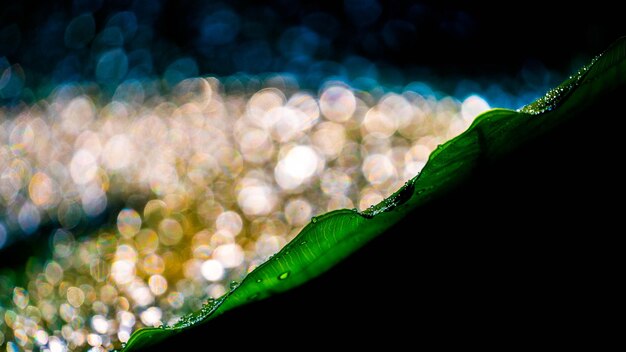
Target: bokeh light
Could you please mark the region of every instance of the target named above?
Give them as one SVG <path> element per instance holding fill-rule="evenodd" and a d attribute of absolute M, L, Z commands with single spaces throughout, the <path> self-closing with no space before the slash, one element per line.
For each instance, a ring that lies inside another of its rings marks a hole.
<path fill-rule="evenodd" d="M 132 88 L 143 93 L 143 97 L 117 95 L 111 102 L 100 102 L 93 89 L 80 85 L 65 86 L 37 104 L 2 110 L 1 187 L 0 249 L 50 226 L 55 229 L 50 239 L 52 257 L 32 268 L 26 286 L 10 289 L 11 301 L 2 303 L 6 323 L 0 326 L 3 338 L 17 348 L 37 345 L 60 349 L 112 348 L 127 340 L 132 332 L 142 326 L 160 326 L 198 308 L 209 297 L 223 294 L 232 280 L 237 280 L 277 251 L 317 214 L 340 208 L 366 208 L 379 202 L 420 171 L 434 147 L 464 130 L 480 112 L 490 108 L 485 99 L 476 93 L 462 100 L 447 96 L 424 95 L 411 89 L 382 95 L 356 90 L 343 82 L 330 81 L 316 94 L 295 89 L 255 86 L 240 92 L 228 93 L 220 79 L 211 76 L 180 79 L 169 95 L 153 90 L 143 81 Z M 109 218 L 101 229 L 85 236 L 83 224 L 103 216 Z M 32 138 L 33 131 L 42 131 L 47 138 Z M 35 322 L 27 326 L 24 319 Z"/>
<path fill-rule="evenodd" d="M 137 0 L 114 9 L 101 1 L 73 1 L 68 11 L 51 13 L 43 23 L 31 29 L 0 23 L 0 250 L 0 255 L 34 243 L 44 247 L 46 255 L 27 255 L 21 268 L 8 267 L 0 272 L 0 345 L 8 351 L 110 350 L 121 347 L 139 327 L 173 324 L 184 314 L 200 309 L 205 301 L 225 294 L 235 282 L 276 253 L 316 216 L 339 208 L 364 210 L 378 203 L 422 170 L 434 148 L 466 130 L 476 117 L 493 106 L 518 107 L 550 85 L 551 72 L 540 65 L 524 67 L 522 86 L 513 88 L 501 82 L 462 80 L 444 85 L 412 67 L 395 67 L 368 57 L 367 53 L 398 51 L 405 45 L 421 46 L 410 39 L 421 29 L 409 18 L 388 18 L 382 1 L 338 1 L 345 19 L 318 9 L 280 27 L 281 10 L 258 5 L 258 11 L 241 11 L 237 4 L 198 5 L 197 13 L 179 26 L 192 28 L 193 38 L 185 38 L 187 46 L 177 46 L 155 29 L 164 13 L 165 2 Z M 331 52 L 344 43 L 346 26 L 358 48 L 349 47 L 341 58 Z M 291 2 L 282 2 L 290 15 L 299 13 Z"/>
<path fill-rule="evenodd" d="M 149 88 L 139 83 L 144 98 L 138 101 L 134 95 L 101 104 L 83 85 L 68 86 L 35 105 L 3 111 L 1 125 L 5 135 L 12 136 L 2 148 L 2 206 L 5 211 L 0 224 L 0 248 L 38 231 L 43 225 L 56 228 L 50 238 L 52 258 L 34 267 L 25 286 L 10 289 L 11 302 L 3 303 L 6 324 L 0 326 L 2 336 L 18 348 L 38 344 L 50 348 L 118 347 L 137 327 L 162 325 L 200 307 L 204 299 L 224 293 L 230 280 L 237 280 L 287 243 L 316 214 L 340 208 L 366 208 L 377 203 L 421 170 L 429 155 L 436 146 L 466 128 L 480 112 L 490 108 L 485 99 L 475 93 L 463 100 L 425 95 L 409 90 L 376 96 L 354 89 L 341 82 L 328 82 L 318 95 L 303 91 L 260 87 L 247 93 L 227 93 L 217 77 L 200 77 L 181 80 L 169 94 L 145 95 Z M 84 237 L 77 224 L 113 212 L 113 218 L 101 229 Z M 49 138 L 28 138 L 32 130 L 44 130 Z M 27 327 L 24 318 L 39 322 Z M 120 201 L 127 206 L 114 208 Z"/>

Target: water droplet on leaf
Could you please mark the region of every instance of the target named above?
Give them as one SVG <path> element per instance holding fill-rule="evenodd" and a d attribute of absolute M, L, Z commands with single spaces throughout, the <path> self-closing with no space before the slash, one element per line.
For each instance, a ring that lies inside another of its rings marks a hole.
<path fill-rule="evenodd" d="M 278 278 L 279 280 L 283 280 L 288 278 L 290 274 L 290 272 L 288 271 L 286 272 L 285 272 L 279 275 Z"/>

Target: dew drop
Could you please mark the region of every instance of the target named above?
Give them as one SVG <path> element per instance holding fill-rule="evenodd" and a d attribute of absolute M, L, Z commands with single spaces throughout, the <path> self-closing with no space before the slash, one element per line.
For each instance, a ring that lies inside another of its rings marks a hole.
<path fill-rule="evenodd" d="M 374 216 L 374 214 L 367 212 L 361 212 L 360 215 L 365 218 L 368 219 L 372 219 Z"/>
<path fill-rule="evenodd" d="M 311 220 L 312 223 L 316 223 L 318 221 L 317 217 L 312 217 Z"/>
<path fill-rule="evenodd" d="M 279 275 L 278 278 L 280 280 L 284 280 L 288 278 L 290 274 L 290 272 L 286 271 L 288 272 L 285 272 Z"/>
<path fill-rule="evenodd" d="M 261 283 L 262 281 L 262 279 L 258 279 L 257 278 L 256 283 Z"/>
<path fill-rule="evenodd" d="M 235 281 L 231 281 L 229 286 L 231 291 L 232 290 L 233 290 L 239 286 L 239 282 Z"/>
<path fill-rule="evenodd" d="M 308 244 L 307 243 L 307 241 L 303 241 L 299 244 L 302 245 Z"/>

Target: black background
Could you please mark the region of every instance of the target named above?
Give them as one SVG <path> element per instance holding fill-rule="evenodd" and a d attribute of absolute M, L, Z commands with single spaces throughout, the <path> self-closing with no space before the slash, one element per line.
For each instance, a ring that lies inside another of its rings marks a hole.
<path fill-rule="evenodd" d="M 366 25 L 357 25 L 343 1 L 302 1 L 286 0 L 264 1 L 133 1 L 129 0 L 44 2 L 29 0 L 5 3 L 0 10 L 0 28 L 16 24 L 21 32 L 17 41 L 10 31 L 0 35 L 0 56 L 5 55 L 12 62 L 20 63 L 31 75 L 36 84 L 38 77 L 51 73 L 56 64 L 71 51 L 63 46 L 63 28 L 73 17 L 88 9 L 94 10 L 97 31 L 101 30 L 110 16 L 118 11 L 127 10 L 136 13 L 140 23 L 148 24 L 153 31 L 152 38 L 145 44 L 152 54 L 155 65 L 153 74 L 160 75 L 173 58 L 187 55 L 197 59 L 201 74 L 229 75 L 239 70 L 230 58 L 241 54 L 238 44 L 254 37 L 267 41 L 274 54 L 273 65 L 257 67 L 253 63 L 246 66 L 249 72 L 280 71 L 285 68 L 277 42 L 279 35 L 291 26 L 306 24 L 323 38 L 329 37 L 329 44 L 315 53 L 315 60 L 340 61 L 348 55 L 358 55 L 377 63 L 403 70 L 409 75 L 429 74 L 447 78 L 485 78 L 496 79 L 504 75 L 516 75 L 527 65 L 541 64 L 564 75 L 585 63 L 620 36 L 626 34 L 626 26 L 622 12 L 601 2 L 590 2 L 584 5 L 555 5 L 548 1 L 538 2 L 519 1 L 495 2 L 458 1 L 454 2 L 380 1 L 380 14 L 375 21 Z M 226 7 L 239 14 L 242 23 L 253 23 L 258 26 L 247 32 L 242 29 L 232 44 L 209 50 L 198 41 L 201 19 L 214 8 Z M 310 21 L 309 15 L 321 12 L 335 18 L 332 23 Z M 391 25 L 385 33 L 385 26 L 394 20 L 412 25 L 412 29 Z M 60 32 L 43 41 L 41 33 Z M 84 71 L 81 78 L 89 78 L 89 72 Z M 394 40 L 385 40 L 385 35 Z"/>

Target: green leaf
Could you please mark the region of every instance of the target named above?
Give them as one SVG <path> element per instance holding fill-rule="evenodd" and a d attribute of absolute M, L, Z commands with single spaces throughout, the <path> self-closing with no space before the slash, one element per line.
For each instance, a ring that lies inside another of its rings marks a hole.
<path fill-rule="evenodd" d="M 244 280 L 219 299 L 208 302 L 201 311 L 186 316 L 173 326 L 169 327 L 140 329 L 133 334 L 123 350 L 132 351 L 155 343 L 174 334 L 212 319 L 232 309 L 252 301 L 260 300 L 295 287 L 323 273 L 396 223 L 410 212 L 419 211 L 420 206 L 453 190 L 470 176 L 480 164 L 500 159 L 524 144 L 554 128 L 608 94 L 626 86 L 626 39 L 622 38 L 573 76 L 538 100 L 518 111 L 494 109 L 478 117 L 466 132 L 437 148 L 431 155 L 423 171 L 387 199 L 365 211 L 347 210 L 334 211 L 315 218 L 288 244 L 277 254 L 246 276 Z"/>

